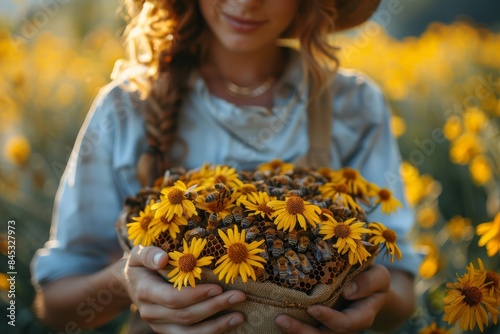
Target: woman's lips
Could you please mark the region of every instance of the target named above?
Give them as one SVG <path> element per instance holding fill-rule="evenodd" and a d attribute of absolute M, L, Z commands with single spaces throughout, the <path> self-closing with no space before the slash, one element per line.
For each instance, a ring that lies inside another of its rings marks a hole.
<path fill-rule="evenodd" d="M 261 26 L 267 22 L 264 20 L 257 20 L 245 19 L 233 16 L 223 13 L 222 15 L 232 28 L 237 31 L 243 33 L 247 33 L 252 32 L 259 28 Z"/>

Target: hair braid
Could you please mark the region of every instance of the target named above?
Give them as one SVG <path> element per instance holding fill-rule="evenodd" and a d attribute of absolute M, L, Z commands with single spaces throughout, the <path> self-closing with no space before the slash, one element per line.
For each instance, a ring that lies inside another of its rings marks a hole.
<path fill-rule="evenodd" d="M 126 32 L 130 56 L 133 61 L 147 67 L 145 75 L 138 78 L 130 78 L 135 89 L 139 90 L 143 97 L 147 97 L 144 110 L 145 125 L 148 145 L 148 149 L 140 157 L 137 167 L 138 179 L 143 186 L 151 185 L 155 178 L 161 175 L 166 168 L 173 164 L 169 152 L 176 139 L 177 120 L 183 99 L 187 92 L 187 82 L 192 70 L 198 66 L 200 42 L 204 24 L 195 1 L 154 1 L 132 1 L 126 0 L 126 4 L 131 20 Z"/>

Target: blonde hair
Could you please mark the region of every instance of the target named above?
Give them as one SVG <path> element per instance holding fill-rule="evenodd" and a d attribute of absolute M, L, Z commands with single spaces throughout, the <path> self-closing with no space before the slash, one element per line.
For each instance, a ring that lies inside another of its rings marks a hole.
<path fill-rule="evenodd" d="M 203 49 L 203 37 L 207 30 L 198 5 L 198 0 L 185 0 L 181 1 L 167 0 L 124 0 L 128 23 L 125 32 L 125 39 L 129 60 L 120 67 L 117 74 L 126 76 L 132 89 L 136 90 L 148 101 L 145 113 L 147 139 L 150 148 L 140 160 L 138 166 L 138 174 L 141 184 L 146 185 L 169 165 L 167 153 L 175 139 L 178 113 L 187 90 L 187 81 L 192 70 L 200 65 Z M 299 52 L 311 78 L 312 91 L 318 91 L 326 85 L 332 69 L 337 69 L 338 61 L 335 55 L 336 48 L 328 44 L 328 34 L 334 31 L 334 21 L 337 14 L 334 0 L 301 0 L 299 14 L 291 25 L 283 34 L 283 38 L 296 38 L 299 42 Z M 127 71 L 134 66 L 143 68 L 139 76 L 137 71 L 129 71 L 134 75 L 126 75 Z"/>

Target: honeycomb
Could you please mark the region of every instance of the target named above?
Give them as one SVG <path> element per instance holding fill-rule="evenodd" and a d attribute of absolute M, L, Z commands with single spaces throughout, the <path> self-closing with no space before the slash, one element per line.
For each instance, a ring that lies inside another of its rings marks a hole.
<path fill-rule="evenodd" d="M 280 230 L 269 216 L 263 217 L 259 214 L 253 214 L 242 204 L 238 205 L 234 204 L 229 213 L 211 212 L 197 208 L 198 214 L 187 219 L 187 223 L 174 240 L 167 232 L 162 232 L 153 243 L 167 252 L 182 251 L 183 238 L 189 243 L 193 236 L 206 239 L 207 243 L 200 256 L 210 256 L 215 257 L 208 268 L 214 269 L 216 263 L 227 251 L 217 229 L 225 231 L 236 226 L 241 231 L 246 230 L 246 242 L 264 240 L 260 247 L 264 250 L 258 254 L 266 260 L 263 269 L 254 267 L 258 282 L 271 282 L 281 286 L 309 293 L 317 284 L 331 284 L 348 266 L 347 254 L 340 255 L 334 246 L 338 239 L 332 238 L 325 240 L 319 232 L 320 226 L 304 230 L 297 224 L 296 229 L 289 231 Z M 352 210 L 339 201 L 322 195 L 320 187 L 328 181 L 327 176 L 308 169 L 296 168 L 287 175 L 276 175 L 260 171 L 239 173 L 240 180 L 279 199 L 283 200 L 292 195 L 299 196 L 317 206 L 321 212 L 319 216 L 321 221 L 327 221 L 331 215 L 338 223 L 354 217 L 364 222 L 366 215 L 362 210 Z M 161 200 L 160 190 L 164 187 L 174 186 L 176 180 L 182 180 L 194 188 L 200 180 L 197 172 L 187 172 L 177 171 L 157 180 L 155 187 L 141 190 L 136 196 L 128 198 L 125 203 L 128 214 L 126 222 L 131 222 L 148 203 Z M 231 193 L 239 193 L 227 185 L 220 183 L 205 187 L 198 193 L 210 204 L 219 201 L 213 208 L 223 207 L 226 202 L 231 202 Z M 219 177 L 217 182 L 225 181 L 224 177 Z M 221 194 L 220 189 L 230 189 Z M 355 270 L 358 265 L 353 265 L 350 270 Z M 367 249 L 372 254 L 375 249 Z M 362 237 L 366 242 L 367 236 Z"/>

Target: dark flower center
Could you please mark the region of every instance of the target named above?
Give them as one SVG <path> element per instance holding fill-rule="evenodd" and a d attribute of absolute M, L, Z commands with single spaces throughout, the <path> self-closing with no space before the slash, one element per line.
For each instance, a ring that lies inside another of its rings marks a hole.
<path fill-rule="evenodd" d="M 248 252 L 247 248 L 244 244 L 240 243 L 233 243 L 228 249 L 228 256 L 233 263 L 238 264 L 246 260 L 248 256 Z"/>
<path fill-rule="evenodd" d="M 357 178 L 357 174 L 355 170 L 350 168 L 345 168 L 343 171 L 343 175 L 346 179 L 351 180 L 356 180 Z"/>
<path fill-rule="evenodd" d="M 392 230 L 390 229 L 386 229 L 382 234 L 383 237 L 387 242 L 392 243 L 396 242 L 397 238 L 397 237 L 396 233 Z"/>
<path fill-rule="evenodd" d="M 260 211 L 265 213 L 269 215 L 272 213 L 272 208 L 268 207 L 266 203 L 261 203 L 258 207 L 258 211 Z"/>
<path fill-rule="evenodd" d="M 183 272 L 191 272 L 196 266 L 197 259 L 195 258 L 193 254 L 190 253 L 186 253 L 180 257 L 178 261 L 179 267 L 179 269 Z"/>
<path fill-rule="evenodd" d="M 386 201 L 390 200 L 391 196 L 391 194 L 389 190 L 385 189 L 380 189 L 378 193 L 379 196 L 382 201 Z"/>
<path fill-rule="evenodd" d="M 184 195 L 182 191 L 180 189 L 176 188 L 172 188 L 168 194 L 168 199 L 170 203 L 176 205 L 181 204 L 184 199 Z"/>
<path fill-rule="evenodd" d="M 141 228 L 145 231 L 147 231 L 150 223 L 151 222 L 151 218 L 148 214 L 141 219 L 140 224 Z"/>
<path fill-rule="evenodd" d="M 335 235 L 339 238 L 345 238 L 349 237 L 351 233 L 351 227 L 345 224 L 339 224 L 335 226 L 334 231 Z"/>
<path fill-rule="evenodd" d="M 286 209 L 288 213 L 294 215 L 298 214 L 302 214 L 304 210 L 304 202 L 300 197 L 296 196 L 292 196 L 287 199 L 286 204 Z"/>
<path fill-rule="evenodd" d="M 464 300 L 470 307 L 475 306 L 481 302 L 482 300 L 482 294 L 479 288 L 474 286 L 465 286 L 461 291 L 462 295 L 465 297 Z"/>

